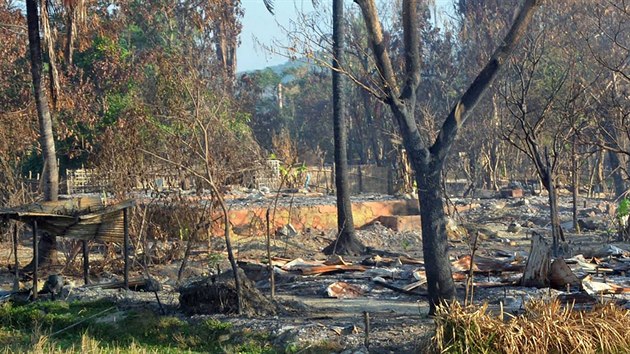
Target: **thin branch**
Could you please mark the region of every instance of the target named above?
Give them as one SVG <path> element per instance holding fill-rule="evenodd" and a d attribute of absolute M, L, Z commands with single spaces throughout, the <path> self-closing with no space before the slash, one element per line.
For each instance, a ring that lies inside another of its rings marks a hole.
<path fill-rule="evenodd" d="M 525 34 L 534 13 L 541 0 L 525 0 L 522 6 L 519 10 L 518 14 L 504 40 L 494 53 L 489 61 L 456 104 L 445 121 L 437 138 L 430 150 L 440 163 L 444 161 L 450 148 L 455 140 L 458 131 L 494 80 L 498 73 L 514 50 L 517 44 Z"/>

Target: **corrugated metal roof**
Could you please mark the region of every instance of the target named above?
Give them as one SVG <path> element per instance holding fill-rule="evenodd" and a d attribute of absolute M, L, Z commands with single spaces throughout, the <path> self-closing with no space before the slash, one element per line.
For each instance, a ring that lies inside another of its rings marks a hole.
<path fill-rule="evenodd" d="M 104 206 L 100 197 L 81 197 L 71 199 L 48 202 L 35 203 L 13 208 L 0 209 L 0 217 L 8 218 L 28 223 L 37 220 L 39 228 L 57 236 L 86 240 L 92 240 L 108 242 L 115 241 L 122 241 L 124 237 L 124 220 L 123 215 L 124 209 L 134 205 L 134 200 L 127 200 L 111 206 Z"/>

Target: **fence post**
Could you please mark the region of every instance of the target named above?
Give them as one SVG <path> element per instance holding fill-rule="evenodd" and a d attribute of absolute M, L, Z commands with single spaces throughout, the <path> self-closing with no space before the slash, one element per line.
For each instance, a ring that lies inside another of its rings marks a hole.
<path fill-rule="evenodd" d="M 37 299 L 38 291 L 38 260 L 39 256 L 38 247 L 38 232 L 37 221 L 36 219 L 32 221 L 33 244 L 33 282 L 32 299 L 35 300 Z"/>
<path fill-rule="evenodd" d="M 124 283 L 125 289 L 129 290 L 129 233 L 128 212 L 128 208 L 124 208 L 123 211 L 124 233 L 124 244 L 123 248 L 124 260 Z"/>
<path fill-rule="evenodd" d="M 360 164 L 357 165 L 358 171 L 358 186 L 359 192 L 360 194 L 364 192 L 363 179 L 362 165 Z"/>
<path fill-rule="evenodd" d="M 87 240 L 82 240 L 83 265 L 83 269 L 84 281 L 85 285 L 89 284 L 89 252 L 88 247 Z"/>

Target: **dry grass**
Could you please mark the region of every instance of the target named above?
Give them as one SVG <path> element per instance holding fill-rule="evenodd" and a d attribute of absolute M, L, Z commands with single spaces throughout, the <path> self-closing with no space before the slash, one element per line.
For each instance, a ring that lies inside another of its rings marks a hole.
<path fill-rule="evenodd" d="M 50 340 L 46 335 L 41 335 L 32 338 L 32 344 L 25 346 L 11 346 L 3 348 L 1 352 L 5 354 L 14 353 L 45 354 L 60 354 L 81 353 L 104 354 L 129 354 L 127 353 L 141 354 L 158 353 L 158 349 L 149 349 L 141 347 L 132 342 L 129 346 L 120 347 L 103 344 L 84 333 L 81 337 L 81 342 L 79 346 L 74 346 L 64 349 L 60 348 L 56 342 Z"/>
<path fill-rule="evenodd" d="M 579 311 L 555 301 L 535 301 L 527 304 L 525 313 L 518 316 L 506 315 L 507 319 L 503 320 L 503 315 L 492 314 L 486 305 L 465 307 L 458 303 L 439 309 L 436 316 L 437 331 L 433 339 L 433 346 L 438 352 L 455 353 L 505 353 L 509 354 L 524 353 L 532 354 L 557 353 L 630 353 L 630 311 L 618 307 L 613 304 L 601 305 L 590 311 Z"/>

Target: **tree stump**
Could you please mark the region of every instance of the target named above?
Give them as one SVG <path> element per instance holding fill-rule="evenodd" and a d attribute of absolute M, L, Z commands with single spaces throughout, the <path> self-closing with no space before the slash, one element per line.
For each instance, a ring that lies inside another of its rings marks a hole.
<path fill-rule="evenodd" d="M 522 286 L 542 288 L 549 286 L 549 278 L 551 255 L 551 249 L 550 247 L 541 234 L 535 233 L 532 236 L 531 249 L 521 281 Z"/>

